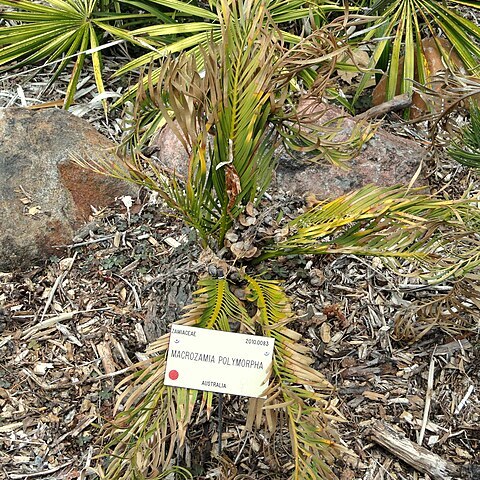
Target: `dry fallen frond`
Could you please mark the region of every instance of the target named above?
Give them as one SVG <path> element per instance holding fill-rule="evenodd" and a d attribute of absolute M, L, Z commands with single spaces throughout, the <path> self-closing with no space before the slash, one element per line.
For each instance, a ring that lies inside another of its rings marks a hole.
<path fill-rule="evenodd" d="M 424 293 L 428 295 L 425 299 L 421 299 L 396 314 L 395 322 L 394 339 L 408 341 L 419 341 L 433 331 L 439 329 L 447 333 L 454 338 L 468 334 L 468 332 L 477 331 L 480 325 L 478 321 L 478 311 L 480 307 L 480 289 L 478 285 L 478 276 L 473 276 L 460 279 L 448 285 L 443 285 L 439 292 L 436 285 L 413 285 L 401 291 L 405 293 Z"/>

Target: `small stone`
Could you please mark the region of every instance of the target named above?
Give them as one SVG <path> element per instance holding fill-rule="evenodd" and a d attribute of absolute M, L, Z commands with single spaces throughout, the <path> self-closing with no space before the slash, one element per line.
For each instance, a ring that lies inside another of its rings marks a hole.
<path fill-rule="evenodd" d="M 207 269 L 209 275 L 213 277 L 216 277 L 217 275 L 217 268 L 214 264 L 210 264 Z"/>
<path fill-rule="evenodd" d="M 40 362 L 36 364 L 35 365 L 33 370 L 35 374 L 40 375 L 45 375 L 47 370 L 47 369 L 51 369 L 54 368 L 53 364 L 51 363 L 46 363 Z"/>

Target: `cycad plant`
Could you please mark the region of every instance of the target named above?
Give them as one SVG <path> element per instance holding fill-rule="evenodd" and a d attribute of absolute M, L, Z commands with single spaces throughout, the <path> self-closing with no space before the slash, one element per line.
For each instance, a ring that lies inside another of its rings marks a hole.
<path fill-rule="evenodd" d="M 480 3 L 476 1 L 451 0 L 446 2 L 439 0 L 376 0 L 354 2 L 354 4 L 364 6 L 367 14 L 373 17 L 370 27 L 363 38 L 364 42 L 373 42 L 373 51 L 369 67 L 385 72 L 388 77 L 385 98 L 389 100 L 399 93 L 412 92 L 414 79 L 423 85 L 427 84 L 431 76 L 422 39 L 431 37 L 441 57 L 445 67 L 453 71 L 459 71 L 454 59 L 457 54 L 467 72 L 474 75 L 480 73 L 480 27 L 466 18 L 458 11 L 458 7 L 467 7 L 480 10 Z M 366 73 L 357 91 L 357 99 L 371 78 L 372 73 Z"/>
<path fill-rule="evenodd" d="M 368 124 L 359 124 L 342 140 L 338 125 L 330 121 L 320 125 L 314 121 L 320 116 L 296 111 L 290 97 L 292 77 L 314 64 L 318 75 L 311 92 L 319 99 L 336 57 L 345 53 L 348 47 L 338 45 L 334 36 L 320 30 L 291 48 L 286 48 L 276 27 L 267 14 L 265 2 L 234 2 L 232 7 L 220 1 L 218 14 L 222 22 L 222 42 L 211 41 L 203 50 L 200 68 L 194 55 L 187 54 L 167 58 L 158 69 L 157 81 L 152 78 L 152 67 L 140 82 L 133 117 L 134 156 L 131 162 L 111 166 L 107 161 L 90 162 L 89 167 L 148 187 L 159 192 L 170 207 L 180 212 L 187 223 L 197 230 L 205 246 L 221 248 L 226 232 L 249 205 L 256 206 L 270 183 L 275 166 L 274 151 L 281 137 L 290 148 L 301 150 L 316 150 L 318 154 L 342 166 L 374 131 Z M 141 148 L 156 130 L 164 120 L 180 140 L 189 157 L 187 171 L 169 174 L 153 161 L 141 156 Z M 230 8 L 237 9 L 234 16 Z"/>
<path fill-rule="evenodd" d="M 330 420 L 339 416 L 328 399 L 332 388 L 323 375 L 312 368 L 309 352 L 300 335 L 288 327 L 292 317 L 289 298 L 279 282 L 266 278 L 257 272 L 271 270 L 271 261 L 278 256 L 351 253 L 382 257 L 390 268 L 400 271 L 405 261 L 417 267 L 417 273 L 434 281 L 470 274 L 480 262 L 480 251 L 475 233 L 480 221 L 479 209 L 469 199 L 447 200 L 398 187 L 386 188 L 367 187 L 329 202 L 319 202 L 309 211 L 261 239 L 254 235 L 235 243 L 235 226 L 256 214 L 275 167 L 274 150 L 279 137 L 291 148 L 315 151 L 315 158 L 343 164 L 373 132 L 366 124 L 350 132 L 348 140 L 340 141 L 339 125 L 330 122 L 309 124 L 298 110 L 298 96 L 291 96 L 290 79 L 302 69 L 314 65 L 318 74 L 315 84 L 317 97 L 321 94 L 336 57 L 345 55 L 345 42 L 338 44 L 326 29 L 315 33 L 287 50 L 268 12 L 268 2 L 248 0 L 224 1 L 219 2 L 221 42 L 210 41 L 201 51 L 202 59 L 200 70 L 193 55 L 166 59 L 161 66 L 158 82 L 149 81 L 138 100 L 136 115 L 149 115 L 157 109 L 181 141 L 189 156 L 183 177 L 141 157 L 113 165 L 110 161 L 79 162 L 101 173 L 112 175 L 155 189 L 198 234 L 212 262 L 224 271 L 220 278 L 204 275 L 186 316 L 178 323 L 204 328 L 237 331 L 274 337 L 275 345 L 271 377 L 265 400 L 251 399 L 247 425 L 262 425 L 262 417 L 267 432 L 288 431 L 292 453 L 291 479 L 307 480 L 336 478 L 331 466 L 340 446 Z M 164 386 L 165 363 L 168 338 L 167 334 L 149 347 L 150 358 L 133 368 L 133 373 L 117 387 L 122 392 L 116 406 L 116 417 L 106 430 L 108 465 L 98 466 L 99 475 L 109 479 L 158 479 L 172 469 L 173 459 L 198 406 L 211 412 L 213 394 Z M 140 130 L 146 123 L 136 119 Z"/>

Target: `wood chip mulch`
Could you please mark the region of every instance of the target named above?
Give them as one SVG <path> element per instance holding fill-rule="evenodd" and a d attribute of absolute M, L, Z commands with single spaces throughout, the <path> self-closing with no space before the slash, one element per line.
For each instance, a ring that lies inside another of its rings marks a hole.
<path fill-rule="evenodd" d="M 93 213 L 90 222 L 64 254 L 26 272 L 0 273 L 0 478 L 95 479 L 92 469 L 98 449 L 98 427 L 111 417 L 116 385 L 131 364 L 144 357 L 146 342 L 164 331 L 190 298 L 196 276 L 206 269 L 192 245 L 190 232 L 147 198 L 132 214 L 120 201 L 115 208 Z M 291 258 L 277 263 L 271 275 L 284 280 L 287 292 L 292 297 L 297 318 L 294 325 L 312 349 L 315 365 L 337 387 L 333 400 L 347 421 L 337 426 L 348 453 L 336 468 L 340 479 L 405 479 L 436 478 L 422 474 L 380 446 L 372 431 L 379 423 L 396 428 L 415 444 L 421 445 L 444 460 L 459 465 L 480 463 L 480 351 L 478 338 L 479 312 L 470 305 L 453 320 L 444 315 L 432 321 L 434 310 L 420 307 L 455 292 L 455 285 L 429 287 L 411 279 L 395 277 L 379 261 L 351 256 Z M 217 478 L 288 478 L 288 442 L 283 438 L 269 438 L 262 429 L 243 436 L 245 400 L 232 396 L 226 400 L 223 418 L 223 464 L 213 453 L 218 434 L 215 416 L 193 426 L 181 455 L 182 462 L 197 472 L 196 479 Z M 300 202 L 275 199 L 287 215 L 294 215 Z"/>

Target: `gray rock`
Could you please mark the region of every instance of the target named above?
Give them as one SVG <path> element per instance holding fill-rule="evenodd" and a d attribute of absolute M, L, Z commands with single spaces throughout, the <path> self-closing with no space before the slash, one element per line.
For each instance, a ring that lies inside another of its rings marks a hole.
<path fill-rule="evenodd" d="M 95 158 L 113 147 L 112 143 L 100 134 L 86 122 L 62 110 L 55 109 L 39 111 L 18 108 L 0 109 L 0 270 L 9 270 L 17 268 L 28 268 L 34 261 L 44 259 L 59 251 L 54 246 L 70 243 L 76 229 L 88 220 L 92 205 L 97 207 L 109 205 L 118 196 L 135 193 L 137 189 L 126 183 L 82 169 L 71 161 L 71 154 L 82 157 Z"/>

